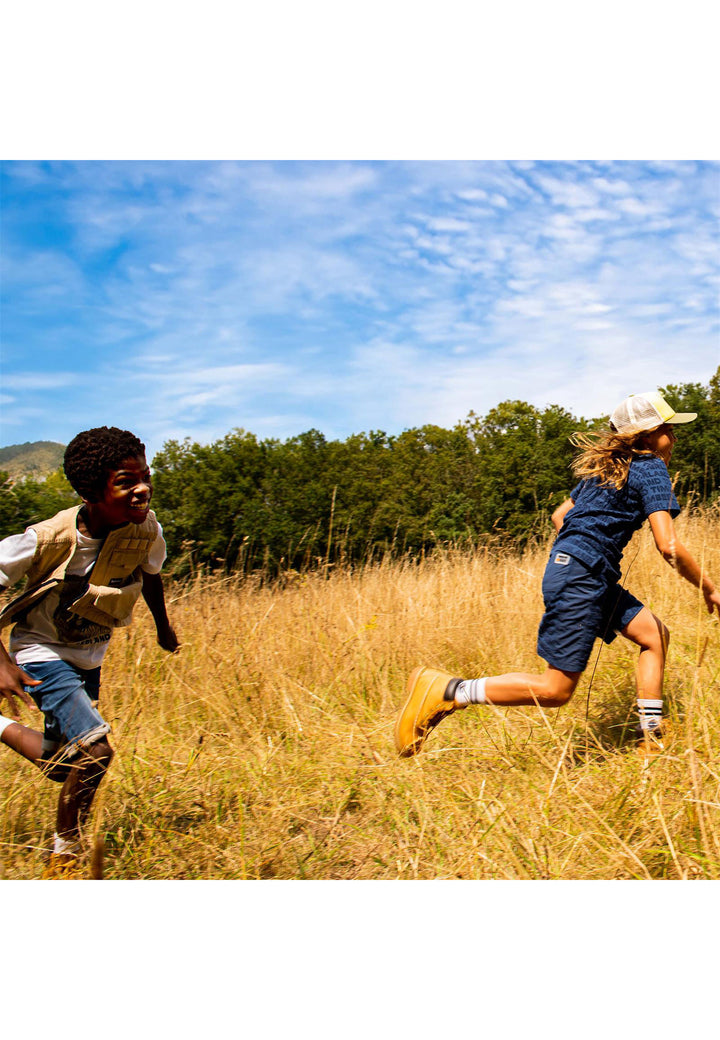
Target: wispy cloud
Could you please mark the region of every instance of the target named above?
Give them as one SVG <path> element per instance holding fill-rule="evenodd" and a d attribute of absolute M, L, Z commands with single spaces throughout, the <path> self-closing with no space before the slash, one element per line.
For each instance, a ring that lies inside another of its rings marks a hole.
<path fill-rule="evenodd" d="M 393 431 L 430 421 L 450 425 L 473 409 L 481 413 L 507 397 L 563 405 L 578 414 L 594 415 L 610 409 L 616 396 L 668 382 L 706 381 L 720 362 L 719 291 L 720 164 L 594 162 L 12 163 L 3 163 L 2 321 L 4 390 L 14 401 L 5 411 L 2 439 L 68 439 L 80 427 L 108 422 L 137 428 L 155 452 L 168 437 L 215 438 L 240 425 L 263 436 L 285 437 L 312 426 L 339 437 L 371 427 Z"/>
<path fill-rule="evenodd" d="M 3 374 L 3 386 L 5 390 L 18 393 L 36 392 L 65 388 L 80 384 L 81 380 L 79 373 L 55 371 L 51 374 L 31 371 L 26 372 L 16 371 Z"/>

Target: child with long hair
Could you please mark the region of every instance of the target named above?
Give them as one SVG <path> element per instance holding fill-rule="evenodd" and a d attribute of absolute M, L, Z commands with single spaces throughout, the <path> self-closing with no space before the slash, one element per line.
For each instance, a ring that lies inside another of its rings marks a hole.
<path fill-rule="evenodd" d="M 622 552 L 633 534 L 648 519 L 658 551 L 681 576 L 702 591 L 709 614 L 720 610 L 720 592 L 676 535 L 673 520 L 680 511 L 667 468 L 676 438 L 674 427 L 697 419 L 696 413 L 676 413 L 658 391 L 628 396 L 611 414 L 609 431 L 598 435 L 576 435 L 573 442 L 581 449 L 572 467 L 579 483 L 551 517 L 557 533 L 542 582 L 545 611 L 539 627 L 537 652 L 548 664 L 542 674 L 513 673 L 463 680 L 445 672 L 418 666 L 409 677 L 406 700 L 395 722 L 395 744 L 401 757 L 416 755 L 431 729 L 455 710 L 478 704 L 556 708 L 568 703 L 586 667 L 597 636 L 610 644 L 619 633 L 640 648 L 636 677 L 641 749 L 646 757 L 663 747 L 663 676 L 670 633 L 662 621 L 620 584 Z"/>

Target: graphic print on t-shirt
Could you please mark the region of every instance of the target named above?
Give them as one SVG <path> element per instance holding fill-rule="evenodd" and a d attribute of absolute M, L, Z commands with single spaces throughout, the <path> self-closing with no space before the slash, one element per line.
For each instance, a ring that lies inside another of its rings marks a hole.
<path fill-rule="evenodd" d="M 73 613 L 70 606 L 87 590 L 87 579 L 83 576 L 66 576 L 59 592 L 59 602 L 53 613 L 53 621 L 56 627 L 60 642 L 68 644 L 78 644 L 87 645 L 106 642 L 111 638 L 111 629 Z"/>

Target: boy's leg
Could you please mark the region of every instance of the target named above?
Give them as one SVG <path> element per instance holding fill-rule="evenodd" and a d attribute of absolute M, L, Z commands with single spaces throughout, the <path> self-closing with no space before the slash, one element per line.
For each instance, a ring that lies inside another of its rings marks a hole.
<path fill-rule="evenodd" d="M 639 751 L 646 757 L 664 749 L 662 712 L 663 706 L 663 685 L 665 664 L 669 639 L 669 632 L 665 625 L 644 606 L 621 631 L 624 636 L 640 647 L 636 676 L 637 699 L 641 740 Z"/>
<path fill-rule="evenodd" d="M 419 751 L 429 731 L 450 712 L 473 703 L 487 703 L 497 706 L 537 706 L 543 708 L 558 708 L 569 701 L 587 664 L 597 634 L 602 631 L 604 600 L 607 590 L 606 580 L 579 561 L 563 553 L 556 553 L 545 568 L 542 587 L 545 610 L 538 633 L 537 653 L 549 663 L 543 674 L 511 673 L 471 680 L 458 680 L 447 674 L 429 669 L 415 669 L 408 684 L 408 697 L 398 717 L 395 729 L 395 743 L 401 756 L 413 755 Z"/>
<path fill-rule="evenodd" d="M 62 760 L 62 752 L 65 745 L 64 741 L 49 743 L 46 734 L 13 721 L 0 734 L 0 742 L 4 743 L 40 769 L 48 779 L 61 783 L 67 779 L 71 767 L 67 762 Z"/>
<path fill-rule="evenodd" d="M 459 708 L 466 708 L 472 703 L 487 703 L 497 706 L 537 706 L 547 708 L 559 708 L 570 699 L 582 673 L 565 671 L 550 666 L 540 675 L 525 673 L 513 673 L 473 680 L 460 680 L 447 673 L 428 668 L 417 668 L 409 678 L 407 699 L 397 718 L 395 729 L 396 748 L 402 757 L 412 756 L 420 750 L 429 732 L 446 716 Z"/>
<path fill-rule="evenodd" d="M 540 675 L 525 673 L 509 673 L 498 676 L 488 677 L 485 681 L 485 701 L 498 706 L 536 706 L 554 708 L 562 706 L 569 701 L 576 688 L 582 671 L 565 671 L 549 665 L 545 672 Z M 461 704 L 464 699 L 463 682 L 455 699 Z M 465 703 L 473 703 L 469 696 Z"/>
<path fill-rule="evenodd" d="M 643 607 L 623 630 L 621 634 L 641 648 L 637 666 L 636 678 L 638 697 L 650 699 L 662 699 L 664 671 L 669 641 L 669 630 L 647 607 Z"/>
<path fill-rule="evenodd" d="M 81 830 L 89 813 L 96 793 L 114 754 L 103 733 L 89 733 L 86 742 L 81 741 L 62 750 L 56 755 L 52 766 L 53 772 L 46 772 L 51 778 L 64 781 L 59 794 L 53 845 L 43 877 L 47 879 L 71 879 L 85 876 L 81 858 L 82 850 Z M 102 878 L 102 868 L 93 864 L 93 878 Z"/>
<path fill-rule="evenodd" d="M 61 753 L 60 760 L 52 762 L 43 757 L 43 734 L 17 723 L 13 723 L 2 732 L 1 740 L 25 758 L 43 770 L 49 778 L 64 781 L 59 796 L 57 814 L 57 835 L 66 842 L 77 843 L 79 836 L 79 830 L 87 816 L 96 792 L 115 754 L 104 735 L 95 742 L 82 747 L 72 758 L 68 759 Z"/>
<path fill-rule="evenodd" d="M 0 741 L 34 764 L 41 766 L 41 760 L 43 741 L 43 734 L 39 731 L 35 730 L 20 723 L 13 721 L 5 727 L 0 735 Z"/>
<path fill-rule="evenodd" d="M 91 692 L 96 696 L 99 689 L 99 681 L 95 673 L 84 673 L 63 662 L 46 662 L 28 665 L 28 673 L 42 675 L 42 679 L 37 686 L 26 686 L 26 692 L 30 693 L 45 715 L 45 730 L 41 732 L 10 719 L 3 719 L 0 723 L 0 741 L 42 770 L 48 778 L 61 783 L 67 779 L 70 767 L 62 758 L 62 753 L 67 742 L 55 715 L 55 709 L 66 699 L 72 707 L 64 709 L 64 715 L 74 730 L 78 728 L 78 723 L 84 723 L 94 728 L 103 721 L 88 699 Z M 90 691 L 84 689 L 83 674 L 91 676 Z M 85 700 L 92 711 L 92 715 L 86 715 Z M 79 694 L 79 705 L 73 705 Z"/>
<path fill-rule="evenodd" d="M 0 733 L 0 742 L 4 743 L 19 754 L 42 770 L 45 776 L 54 781 L 62 783 L 67 778 L 70 767 L 65 763 L 58 761 L 54 752 L 60 750 L 64 740 L 48 742 L 47 734 L 23 725 L 13 720 L 3 720 L 9 722 Z"/>
<path fill-rule="evenodd" d="M 58 801 L 56 824 L 56 833 L 62 843 L 75 844 L 79 842 L 80 830 L 86 819 L 98 788 L 112 760 L 114 752 L 104 736 L 94 742 L 84 745 L 80 750 L 69 762 L 69 773 L 61 789 Z"/>
<path fill-rule="evenodd" d="M 41 683 L 30 691 L 45 715 L 45 732 L 41 734 L 19 724 L 9 725 L 3 734 L 4 741 L 43 770 L 48 777 L 63 783 L 58 802 L 55 853 L 62 853 L 79 846 L 80 829 L 89 811 L 98 787 L 113 757 L 113 752 L 107 740 L 108 726 L 94 705 L 99 692 L 99 668 L 87 672 L 59 659 L 48 662 L 34 662 L 24 666 L 28 674 Z"/>

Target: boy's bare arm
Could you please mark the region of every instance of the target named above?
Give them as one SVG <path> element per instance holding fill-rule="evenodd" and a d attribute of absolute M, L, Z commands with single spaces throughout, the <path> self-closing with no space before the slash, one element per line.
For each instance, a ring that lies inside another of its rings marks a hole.
<path fill-rule="evenodd" d="M 37 706 L 24 688 L 25 685 L 38 686 L 41 682 L 33 679 L 11 660 L 3 644 L 0 641 L 0 699 L 6 699 L 10 706 L 9 710 L 12 718 L 18 719 L 18 710 L 14 698 L 17 697 L 30 708 L 37 710 Z"/>
<path fill-rule="evenodd" d="M 682 544 L 677 536 L 671 515 L 666 511 L 657 511 L 649 515 L 650 525 L 657 548 L 667 562 L 677 570 L 680 575 L 696 587 L 701 589 L 709 614 L 716 610 L 720 616 L 720 596 L 713 582 L 700 566 L 686 547 Z"/>
<path fill-rule="evenodd" d="M 160 574 L 150 574 L 143 571 L 142 578 L 143 585 L 142 590 L 143 597 L 154 619 L 157 633 L 158 643 L 165 650 L 172 653 L 178 650 L 180 644 L 167 615 L 162 579 Z"/>

